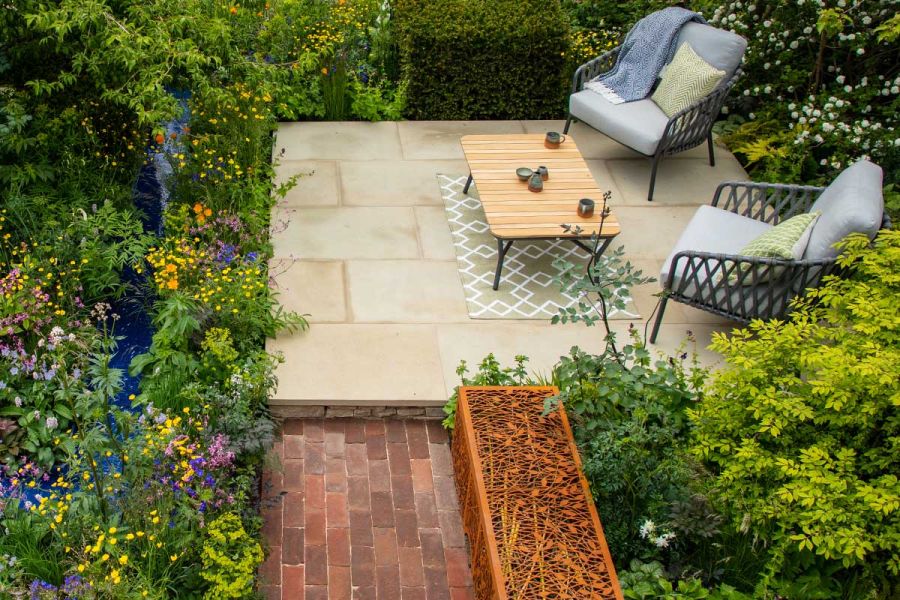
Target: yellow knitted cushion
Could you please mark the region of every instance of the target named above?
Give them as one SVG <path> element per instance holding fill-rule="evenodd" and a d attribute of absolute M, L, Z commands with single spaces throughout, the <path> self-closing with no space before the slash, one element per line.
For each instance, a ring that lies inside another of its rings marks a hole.
<path fill-rule="evenodd" d="M 659 84 L 651 98 L 669 118 L 712 92 L 725 75 L 725 71 L 720 71 L 709 64 L 694 51 L 686 41 L 678 49 L 672 60 L 665 69 Z"/>

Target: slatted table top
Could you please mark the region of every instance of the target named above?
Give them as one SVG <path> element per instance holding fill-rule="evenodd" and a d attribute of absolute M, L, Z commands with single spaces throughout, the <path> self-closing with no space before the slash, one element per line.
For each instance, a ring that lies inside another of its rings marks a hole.
<path fill-rule="evenodd" d="M 468 135 L 461 138 L 461 143 L 489 225 L 494 236 L 503 239 L 546 238 L 589 238 L 599 230 L 603 192 L 597 185 L 573 139 L 569 136 L 556 150 L 544 147 L 545 134 L 508 134 L 504 135 Z M 528 190 L 528 183 L 519 181 L 515 172 L 518 167 L 535 168 L 542 165 L 549 169 L 549 179 L 545 181 L 543 191 L 536 193 Z M 616 215 L 610 214 L 605 220 L 600 237 L 611 238 L 621 233 Z M 596 204 L 594 216 L 582 219 L 577 213 L 577 205 L 580 198 L 592 198 Z M 579 225 L 583 231 L 579 234 L 567 233 L 560 224 Z"/>

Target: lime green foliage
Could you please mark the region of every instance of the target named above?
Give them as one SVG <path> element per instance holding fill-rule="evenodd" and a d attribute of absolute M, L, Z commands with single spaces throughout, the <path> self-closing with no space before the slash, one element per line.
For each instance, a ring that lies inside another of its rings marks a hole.
<path fill-rule="evenodd" d="M 697 431 L 692 451 L 715 471 L 715 497 L 725 507 L 735 526 L 753 534 L 768 548 L 767 577 L 761 584 L 763 589 L 804 575 L 829 573 L 841 580 L 855 579 L 888 597 L 900 574 L 900 482 L 896 473 L 900 454 L 900 314 L 896 309 L 900 284 L 900 233 L 883 231 L 872 248 L 862 235 L 848 238 L 840 264 L 856 269 L 852 278 L 831 280 L 797 307 L 790 322 L 752 323 L 748 329 L 715 337 L 712 348 L 726 356 L 727 367 L 715 375 L 699 405 L 689 413 Z"/>
<path fill-rule="evenodd" d="M 484 358 L 479 365 L 477 373 L 472 377 L 467 377 L 468 367 L 466 361 L 461 361 L 456 370 L 457 375 L 461 377 L 461 386 L 483 386 L 492 385 L 503 386 L 526 385 L 533 384 L 533 381 L 529 380 L 525 366 L 528 358 L 522 355 L 515 356 L 515 367 L 503 367 L 491 352 Z M 444 427 L 451 430 L 454 428 L 459 390 L 459 385 L 444 407 L 444 411 L 447 416 L 443 422 Z"/>
<path fill-rule="evenodd" d="M 413 119 L 534 119 L 561 117 L 569 82 L 566 76 L 564 54 L 568 47 L 569 27 L 558 0 L 397 0 L 394 4 L 404 76 L 408 81 L 406 117 Z"/>
<path fill-rule="evenodd" d="M 247 534 L 239 517 L 231 513 L 225 513 L 209 524 L 206 532 L 207 538 L 202 551 L 203 569 L 200 574 L 210 585 L 203 597 L 208 599 L 233 598 L 246 598 L 252 596 L 255 571 L 264 558 L 260 545 Z"/>

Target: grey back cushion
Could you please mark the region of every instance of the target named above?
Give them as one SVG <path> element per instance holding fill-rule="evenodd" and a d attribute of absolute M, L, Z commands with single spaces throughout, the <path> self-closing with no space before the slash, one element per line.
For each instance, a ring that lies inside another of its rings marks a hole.
<path fill-rule="evenodd" d="M 674 48 L 680 47 L 682 43 L 687 42 L 696 53 L 712 66 L 727 73 L 722 82 L 727 82 L 740 65 L 747 47 L 747 41 L 742 37 L 734 33 L 696 22 L 687 22 L 681 29 Z"/>
<path fill-rule="evenodd" d="M 809 210 L 818 211 L 820 215 L 812 230 L 804 257 L 806 259 L 835 258 L 840 252 L 833 246 L 851 233 L 864 233 L 872 240 L 881 226 L 884 211 L 882 169 L 878 166 L 866 160 L 861 160 L 847 168 L 825 189 Z"/>

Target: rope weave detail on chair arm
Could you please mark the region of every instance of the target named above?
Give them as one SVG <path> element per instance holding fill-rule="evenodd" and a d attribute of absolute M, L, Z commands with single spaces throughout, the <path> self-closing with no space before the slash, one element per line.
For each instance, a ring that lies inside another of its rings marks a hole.
<path fill-rule="evenodd" d="M 592 79 L 598 75 L 611 69 L 615 62 L 620 47 L 616 47 L 593 59 L 579 66 L 573 77 L 572 90 L 573 94 L 583 89 L 584 83 Z"/>
<path fill-rule="evenodd" d="M 812 186 L 749 182 L 723 182 L 717 187 L 711 205 L 743 216 L 774 225 L 793 216 L 807 212 L 817 198 L 825 188 Z"/>
<path fill-rule="evenodd" d="M 710 133 L 711 129 L 723 106 L 728 93 L 741 75 L 742 71 L 739 67 L 729 80 L 723 85 L 718 86 L 713 92 L 677 113 L 669 119 L 656 152 L 657 155 L 672 155 L 702 144 Z"/>
<path fill-rule="evenodd" d="M 837 271 L 836 259 L 799 260 L 799 261 L 692 251 L 686 251 L 675 254 L 663 292 L 675 300 L 741 321 L 757 318 L 769 319 L 782 316 L 788 311 L 791 299 L 799 295 L 807 288 L 818 286 L 824 276 Z"/>

